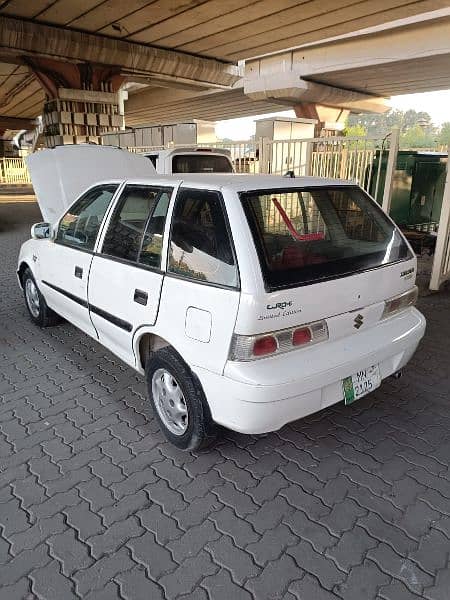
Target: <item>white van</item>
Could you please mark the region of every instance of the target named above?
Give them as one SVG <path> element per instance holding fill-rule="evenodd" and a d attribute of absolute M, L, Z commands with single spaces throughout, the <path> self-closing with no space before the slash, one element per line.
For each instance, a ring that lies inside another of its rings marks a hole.
<path fill-rule="evenodd" d="M 31 319 L 39 326 L 52 325 L 62 316 L 108 348 L 147 379 L 149 397 L 165 436 L 180 448 L 198 448 L 212 437 L 216 424 L 251 435 L 277 430 L 287 423 L 339 402 L 351 404 L 378 387 L 383 379 L 399 372 L 412 356 L 425 330 L 425 318 L 414 307 L 417 296 L 415 255 L 397 227 L 362 189 L 349 182 L 311 178 L 288 179 L 276 176 L 199 176 L 110 179 L 93 184 L 54 222 L 33 225 L 30 240 L 22 245 L 18 262 L 18 276 Z"/>
<path fill-rule="evenodd" d="M 143 154 L 150 160 L 155 168 L 157 173 L 161 174 L 198 173 L 234 173 L 234 168 L 230 156 L 230 151 L 223 149 L 190 147 L 176 148 L 147 152 Z"/>

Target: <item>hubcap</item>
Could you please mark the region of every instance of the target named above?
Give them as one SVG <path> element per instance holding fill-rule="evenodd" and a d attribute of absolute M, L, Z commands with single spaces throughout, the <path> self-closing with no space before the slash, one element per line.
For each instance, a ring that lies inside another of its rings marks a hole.
<path fill-rule="evenodd" d="M 31 279 L 27 279 L 25 285 L 25 294 L 28 307 L 33 317 L 38 318 L 40 311 L 40 301 L 38 292 L 37 288 L 35 284 Z"/>
<path fill-rule="evenodd" d="M 161 420 L 170 432 L 176 435 L 183 435 L 188 427 L 188 413 L 186 404 L 183 393 L 176 380 L 167 369 L 160 368 L 156 370 L 152 378 L 152 393 L 155 405 Z"/>

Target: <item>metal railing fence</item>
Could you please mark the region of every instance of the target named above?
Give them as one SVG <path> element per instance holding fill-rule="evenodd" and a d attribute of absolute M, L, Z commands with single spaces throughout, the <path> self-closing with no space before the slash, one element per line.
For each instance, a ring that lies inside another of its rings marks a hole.
<path fill-rule="evenodd" d="M 21 184 L 30 184 L 31 180 L 29 174 L 24 158 L 20 157 L 7 157 L 3 158 L 0 158 L 0 183 L 5 184 L 10 184 L 14 185 Z"/>
<path fill-rule="evenodd" d="M 263 138 L 258 140 L 207 143 L 190 146 L 198 148 L 209 147 L 228 150 L 237 173 L 285 175 L 289 170 L 297 176 L 309 176 L 347 179 L 357 183 L 367 190 L 372 179 L 375 155 L 389 151 L 389 138 L 361 137 L 343 137 L 283 140 L 271 140 Z M 161 150 L 162 146 L 150 147 L 127 147 L 130 151 L 140 153 Z M 177 145 L 170 145 L 165 148 L 177 148 Z M 381 166 L 381 159 L 377 164 Z"/>

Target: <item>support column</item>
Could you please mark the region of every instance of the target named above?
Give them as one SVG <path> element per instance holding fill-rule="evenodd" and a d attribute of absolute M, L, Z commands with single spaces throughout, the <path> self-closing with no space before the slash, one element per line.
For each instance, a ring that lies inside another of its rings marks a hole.
<path fill-rule="evenodd" d="M 393 127 L 391 132 L 390 141 L 388 160 L 387 164 L 385 182 L 382 205 L 383 210 L 388 214 L 390 213 L 392 195 L 394 174 L 396 168 L 399 145 L 400 129 L 397 127 Z"/>
<path fill-rule="evenodd" d="M 444 191 L 437 239 L 430 283 L 430 289 L 438 291 L 443 282 L 450 279 L 450 145 L 448 151 L 447 173 Z"/>
<path fill-rule="evenodd" d="M 329 107 L 314 103 L 308 102 L 301 102 L 293 106 L 297 118 L 305 118 L 314 119 L 318 122 L 315 129 L 315 137 L 324 137 L 341 134 L 345 126 L 345 122 L 350 111 L 340 108 Z"/>
<path fill-rule="evenodd" d="M 124 127 L 123 95 L 121 95 L 120 88 L 125 78 L 119 74 L 119 69 L 114 67 L 105 67 L 83 63 L 67 63 L 45 58 L 35 58 L 25 57 L 24 60 L 35 75 L 46 93 L 46 100 L 43 111 L 43 129 L 42 138 L 46 147 L 53 147 L 59 145 L 91 142 L 100 144 L 102 133 L 118 131 Z"/>

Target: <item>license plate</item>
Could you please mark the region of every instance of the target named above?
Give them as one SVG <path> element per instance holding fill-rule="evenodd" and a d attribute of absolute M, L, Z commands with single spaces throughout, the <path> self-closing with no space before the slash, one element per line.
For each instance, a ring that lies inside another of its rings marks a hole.
<path fill-rule="evenodd" d="M 374 365 L 357 373 L 343 379 L 344 400 L 346 405 L 348 405 L 379 387 L 381 383 L 381 378 L 378 365 Z"/>

